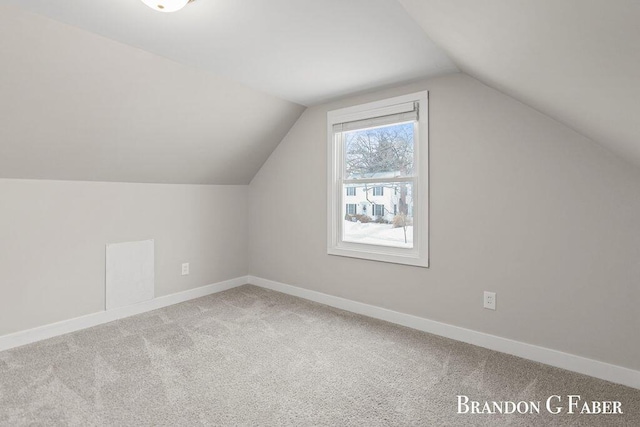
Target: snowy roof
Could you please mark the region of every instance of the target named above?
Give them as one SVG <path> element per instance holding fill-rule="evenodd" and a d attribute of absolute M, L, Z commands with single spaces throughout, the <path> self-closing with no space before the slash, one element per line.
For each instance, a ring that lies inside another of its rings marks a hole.
<path fill-rule="evenodd" d="M 355 174 L 349 174 L 347 179 L 378 179 L 378 178 L 382 180 L 392 178 L 401 177 L 402 175 L 400 171 L 389 171 L 387 172 L 377 172 L 373 173 Z"/>

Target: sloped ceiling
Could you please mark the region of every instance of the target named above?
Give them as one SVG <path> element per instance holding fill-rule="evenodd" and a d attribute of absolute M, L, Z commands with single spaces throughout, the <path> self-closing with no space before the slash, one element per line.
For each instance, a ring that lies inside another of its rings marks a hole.
<path fill-rule="evenodd" d="M 0 6 L 0 177 L 10 178 L 211 184 L 247 184 L 302 112 L 304 107 L 246 87 L 238 83 L 37 15 L 11 6 Z"/>
<path fill-rule="evenodd" d="M 453 64 L 434 43 L 429 40 L 420 27 L 396 0 L 197 0 L 178 12 L 169 14 L 154 12 L 138 0 L 89 1 L 85 0 L 10 0 L 16 5 L 78 27 L 206 71 L 238 81 L 251 87 L 303 105 L 311 105 L 358 91 L 458 71 Z"/>
<path fill-rule="evenodd" d="M 0 178 L 13 178 L 207 184 L 247 184 L 304 110 L 305 105 L 376 87 L 458 71 L 444 53 L 431 42 L 420 27 L 396 0 L 246 0 L 197 0 L 178 13 L 166 14 L 152 11 L 139 0 L 88 1 L 84 0 L 4 0 L 0 6 Z"/>
<path fill-rule="evenodd" d="M 398 0 L 268 0 L 198 0 L 177 14 L 160 14 L 149 9 L 138 0 L 91 2 L 84 0 L 5 0 L 0 8 L 0 177 L 176 183 L 247 184 L 307 105 L 364 90 L 461 70 L 545 113 L 640 165 L 640 2 L 633 0 Z"/>
<path fill-rule="evenodd" d="M 399 0 L 420 24 L 431 39 L 444 49 L 461 70 L 562 122 L 640 166 L 640 2 L 636 0 L 518 0 Z"/>

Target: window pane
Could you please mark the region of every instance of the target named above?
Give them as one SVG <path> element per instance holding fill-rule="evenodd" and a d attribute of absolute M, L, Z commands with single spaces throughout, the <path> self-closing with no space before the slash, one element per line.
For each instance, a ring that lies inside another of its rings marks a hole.
<path fill-rule="evenodd" d="M 356 198 L 350 197 L 344 213 L 342 240 L 346 242 L 406 248 L 413 248 L 413 210 L 412 183 L 387 183 L 361 184 L 354 186 L 358 189 Z M 384 188 L 382 195 L 374 195 L 374 188 Z"/>
<path fill-rule="evenodd" d="M 413 172 L 414 156 L 414 122 L 405 123 L 345 132 L 343 133 L 345 154 L 345 179 L 372 178 L 379 178 L 386 179 L 396 177 L 411 176 Z"/>

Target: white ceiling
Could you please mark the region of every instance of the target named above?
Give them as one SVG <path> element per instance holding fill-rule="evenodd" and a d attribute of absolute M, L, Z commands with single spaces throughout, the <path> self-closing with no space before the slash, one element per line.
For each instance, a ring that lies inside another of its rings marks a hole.
<path fill-rule="evenodd" d="M 246 87 L 229 79 L 211 74 L 11 6 L 0 6 L 0 177 L 10 178 L 211 184 L 247 184 L 303 111 L 304 107 Z"/>
<path fill-rule="evenodd" d="M 139 0 L 88 1 L 84 0 L 6 0 L 16 5 L 61 21 L 168 58 L 242 83 L 248 86 L 303 105 L 310 105 L 351 93 L 436 75 L 458 71 L 445 54 L 429 40 L 420 27 L 396 0 L 196 0 L 177 13 L 161 13 L 151 10 Z"/>
<path fill-rule="evenodd" d="M 640 165 L 640 5 L 637 0 L 322 0 L 197 0 L 178 13 L 156 13 L 138 0 L 0 0 L 0 131 L 0 177 L 114 181 L 237 184 L 248 183 L 306 106 L 348 94 L 451 72 L 461 70 L 555 118 Z"/>
<path fill-rule="evenodd" d="M 421 25 L 430 38 L 445 50 L 461 70 L 555 118 L 640 166 L 640 1 L 636 0 L 485 0 L 399 0 Z"/>

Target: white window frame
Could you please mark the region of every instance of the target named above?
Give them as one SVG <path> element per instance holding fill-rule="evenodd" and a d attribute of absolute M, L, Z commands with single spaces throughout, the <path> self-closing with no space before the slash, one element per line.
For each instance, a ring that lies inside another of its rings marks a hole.
<path fill-rule="evenodd" d="M 429 267 L 429 190 L 428 91 L 414 93 L 327 112 L 328 166 L 328 199 L 327 254 L 422 267 Z M 395 106 L 416 101 L 419 104 L 417 130 L 414 134 L 414 175 L 412 192 L 413 210 L 413 248 L 401 248 L 348 242 L 342 241 L 343 211 L 343 192 L 344 152 L 343 142 L 339 136 L 334 134 L 334 125 L 385 116 L 393 112 Z"/>

